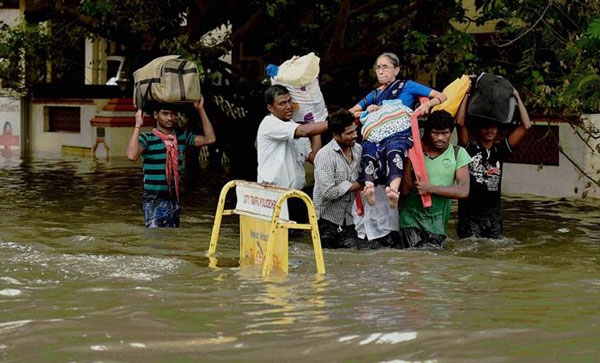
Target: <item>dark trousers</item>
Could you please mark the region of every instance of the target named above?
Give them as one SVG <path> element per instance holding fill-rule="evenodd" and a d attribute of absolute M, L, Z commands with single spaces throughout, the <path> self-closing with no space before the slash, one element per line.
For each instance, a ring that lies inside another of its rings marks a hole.
<path fill-rule="evenodd" d="M 143 209 L 146 228 L 169 227 L 179 227 L 180 223 L 180 216 L 181 210 L 178 202 L 173 200 L 152 200 L 143 202 Z"/>
<path fill-rule="evenodd" d="M 299 223 L 308 223 L 308 210 L 305 203 L 302 199 L 296 198 L 291 198 L 287 200 L 288 209 L 290 220 Z"/>
<path fill-rule="evenodd" d="M 400 230 L 400 239 L 402 248 L 430 248 L 432 247 L 437 248 L 441 248 L 447 236 L 429 232 L 413 227 L 408 228 L 404 228 Z"/>
<path fill-rule="evenodd" d="M 359 242 L 356 230 L 354 225 L 338 225 L 327 220 L 323 219 L 319 219 L 318 222 L 319 232 L 321 239 L 322 248 L 329 248 L 333 249 L 338 248 L 353 248 L 357 247 Z"/>
<path fill-rule="evenodd" d="M 502 238 L 502 222 L 500 218 L 492 216 L 479 218 L 466 215 L 459 215 L 459 218 L 457 226 L 457 234 L 459 238 L 470 238 L 468 237 L 483 238 L 498 239 Z"/>

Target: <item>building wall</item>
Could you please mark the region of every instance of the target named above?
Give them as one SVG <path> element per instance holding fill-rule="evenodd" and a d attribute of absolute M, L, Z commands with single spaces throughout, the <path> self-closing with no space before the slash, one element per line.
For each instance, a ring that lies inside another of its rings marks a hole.
<path fill-rule="evenodd" d="M 67 153 L 74 153 L 92 157 L 104 158 L 125 157 L 125 151 L 131 135 L 134 122 L 134 111 L 112 111 L 108 112 L 102 109 L 110 101 L 106 99 L 79 99 L 77 100 L 34 100 L 30 105 L 31 142 L 30 151 L 34 154 L 59 155 Z M 78 107 L 80 111 L 80 132 L 47 132 L 48 112 L 48 107 Z M 107 115 L 114 118 L 123 118 L 129 120 L 129 124 L 121 124 L 102 126 L 92 126 L 92 121 L 95 117 Z M 151 131 L 151 125 L 143 127 L 142 131 Z"/>
<path fill-rule="evenodd" d="M 105 51 L 108 43 L 103 39 L 86 39 L 85 48 L 85 71 L 84 80 L 85 84 L 105 84 L 107 79 L 106 68 L 106 59 L 107 55 Z"/>
<path fill-rule="evenodd" d="M 75 100 L 35 100 L 30 105 L 30 112 L 31 138 L 30 151 L 36 154 L 44 153 L 51 154 L 60 154 L 64 148 L 83 149 L 87 149 L 91 150 L 94 140 L 90 121 L 107 101 L 103 100 L 92 100 L 79 99 Z M 80 132 L 75 133 L 69 132 L 50 132 L 46 131 L 46 127 L 48 116 L 48 107 L 76 107 L 80 108 Z"/>
<path fill-rule="evenodd" d="M 20 154 L 21 142 L 21 103 L 19 98 L 11 97 L 0 97 L 0 158 L 8 158 L 17 156 Z"/>
<path fill-rule="evenodd" d="M 595 176 L 596 179 L 600 179 L 600 114 L 595 114 L 591 115 L 585 115 L 584 119 L 584 123 L 588 129 L 593 130 L 593 137 L 589 140 L 590 145 L 584 148 L 586 159 L 584 164 L 586 172 L 591 175 Z M 595 196 L 600 198 L 600 192 L 596 192 Z M 594 149 L 593 153 L 589 148 Z"/>
<path fill-rule="evenodd" d="M 570 160 L 561 153 L 558 166 L 544 166 L 524 164 L 505 163 L 502 187 L 503 193 L 518 194 L 529 194 L 541 196 L 564 197 L 582 197 L 587 189 L 587 197 L 600 198 L 600 188 L 586 188 L 589 179 L 580 177 L 580 173 Z M 593 152 L 576 134 L 572 127 L 566 123 L 559 123 L 559 142 L 565 154 L 594 178 L 598 179 L 600 174 L 595 173 L 600 169 L 600 158 L 597 152 Z M 586 115 L 584 123 L 595 127 L 597 131 L 600 127 L 600 114 Z M 597 140 L 592 147 L 598 144 Z M 538 121 L 533 124 L 542 123 Z"/>
<path fill-rule="evenodd" d="M 1 21 L 12 27 L 13 26 L 18 23 L 21 19 L 21 13 L 19 9 L 1 9 L 0 12 L 0 21 Z"/>
<path fill-rule="evenodd" d="M 128 143 L 133 131 L 134 121 L 132 112 L 122 112 L 122 116 L 115 112 L 112 114 L 116 117 L 129 117 L 131 120 L 131 124 L 127 127 L 113 127 L 93 126 L 92 129 L 93 138 L 92 149 L 92 155 L 100 159 L 122 158 L 126 158 L 126 150 Z M 151 125 L 145 125 L 141 130 L 141 132 L 151 131 L 152 127 Z"/>

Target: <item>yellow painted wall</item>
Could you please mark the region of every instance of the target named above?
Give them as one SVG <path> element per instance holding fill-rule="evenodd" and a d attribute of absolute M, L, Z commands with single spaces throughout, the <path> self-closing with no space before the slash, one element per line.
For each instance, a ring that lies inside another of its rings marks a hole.
<path fill-rule="evenodd" d="M 465 32 L 474 34 L 479 33 L 490 33 L 495 31 L 498 21 L 493 21 L 487 22 L 483 25 L 479 26 L 472 22 L 460 23 L 455 21 L 451 21 L 452 26 L 453 26 L 457 29 Z M 474 19 L 482 15 L 475 8 L 475 0 L 463 0 L 463 6 L 465 10 L 467 18 Z"/>
<path fill-rule="evenodd" d="M 93 144 L 92 139 L 92 129 L 90 121 L 102 106 L 98 106 L 99 102 L 88 104 L 83 104 L 80 102 L 54 102 L 50 101 L 45 103 L 34 103 L 30 104 L 31 143 L 29 147 L 33 153 L 61 153 L 63 146 L 84 147 L 89 147 Z M 80 107 L 80 133 L 54 132 L 46 132 L 44 126 L 46 120 L 45 109 L 47 106 L 68 107 Z"/>

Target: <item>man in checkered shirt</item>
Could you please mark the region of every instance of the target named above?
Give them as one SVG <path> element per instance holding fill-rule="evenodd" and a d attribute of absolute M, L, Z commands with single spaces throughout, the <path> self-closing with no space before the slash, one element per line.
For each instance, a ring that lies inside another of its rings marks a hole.
<path fill-rule="evenodd" d="M 361 190 L 363 186 L 358 181 L 360 162 L 362 147 L 356 143 L 357 135 L 357 127 L 354 116 L 347 110 L 342 109 L 330 115 L 328 125 L 329 130 L 332 134 L 333 138 L 329 143 L 319 150 L 315 158 L 313 199 L 317 216 L 321 241 L 323 248 L 346 248 L 357 247 L 358 239 L 354 224 L 352 213 L 352 203 L 354 203 L 356 191 Z"/>

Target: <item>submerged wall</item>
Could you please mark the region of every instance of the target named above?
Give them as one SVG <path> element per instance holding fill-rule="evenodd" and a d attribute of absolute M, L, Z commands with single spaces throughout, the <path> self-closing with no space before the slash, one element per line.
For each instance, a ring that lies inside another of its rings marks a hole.
<path fill-rule="evenodd" d="M 558 126 L 559 145 L 563 152 L 558 152 L 558 165 L 544 165 L 505 163 L 502 188 L 504 193 L 517 194 L 530 194 L 542 196 L 567 197 L 585 197 L 600 198 L 600 188 L 594 186 L 587 178 L 583 177 L 577 166 L 597 180 L 600 179 L 600 157 L 595 148 L 600 140 L 600 114 L 593 114 L 583 116 L 584 127 L 595 128 L 595 138 L 590 141 L 591 149 L 582 139 L 571 125 L 567 123 L 551 123 Z M 547 125 L 547 120 L 534 120 L 534 125 L 543 126 Z"/>
<path fill-rule="evenodd" d="M 30 103 L 30 120 L 31 130 L 29 151 L 35 154 L 60 154 L 64 148 L 83 151 L 89 150 L 94 142 L 91 125 L 89 121 L 107 100 L 77 99 L 36 99 Z M 52 117 L 56 118 L 51 121 Z"/>

